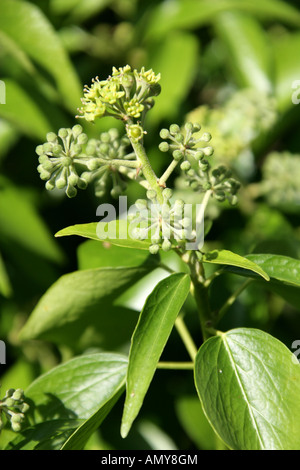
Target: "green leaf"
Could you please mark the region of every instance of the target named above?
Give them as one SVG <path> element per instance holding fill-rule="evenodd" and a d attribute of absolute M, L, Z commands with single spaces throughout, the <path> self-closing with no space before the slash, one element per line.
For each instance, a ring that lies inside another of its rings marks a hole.
<path fill-rule="evenodd" d="M 218 15 L 214 21 L 217 34 L 227 50 L 227 59 L 235 75 L 239 85 L 243 87 L 252 87 L 262 92 L 269 93 L 273 91 L 273 84 L 271 78 L 273 70 L 273 66 L 270 42 L 264 30 L 256 19 L 246 14 L 235 12 L 226 12 Z"/>
<path fill-rule="evenodd" d="M 300 261 L 290 257 L 281 255 L 265 254 L 251 254 L 246 256 L 247 260 L 256 264 L 267 274 L 272 281 L 278 281 L 282 283 L 297 287 L 300 287 Z M 227 268 L 229 271 L 246 276 L 255 277 L 255 271 L 250 272 L 245 270 L 247 266 L 239 266 L 245 269 L 231 268 Z"/>
<path fill-rule="evenodd" d="M 212 2 L 211 0 L 170 0 L 159 5 L 153 9 L 147 30 L 145 35 L 146 39 L 161 38 L 165 37 L 168 32 L 172 30 L 181 28 L 190 29 L 199 27 L 207 24 L 213 21 L 219 12 L 236 10 L 254 14 L 269 20 L 276 19 L 296 26 L 300 26 L 300 14 L 298 10 L 285 2 L 278 0 L 262 0 L 258 3 L 251 0 L 220 0 Z"/>
<path fill-rule="evenodd" d="M 286 34 L 282 37 L 274 38 L 273 44 L 275 67 L 275 92 L 280 111 L 286 111 L 295 105 L 292 99 L 296 100 L 296 104 L 299 103 L 299 88 L 300 67 L 298 61 L 295 61 L 294 51 L 299 50 L 300 44 L 300 32 L 295 33 Z"/>
<path fill-rule="evenodd" d="M 73 431 L 75 436 L 71 437 L 68 446 L 75 444 L 80 448 L 84 445 L 86 439 L 101 423 L 114 404 L 124 388 L 127 365 L 127 358 L 123 355 L 111 353 L 95 353 L 74 358 L 52 369 L 38 378 L 26 389 L 25 394 L 27 398 L 31 403 L 31 413 L 36 425 L 23 434 L 25 435 L 12 447 L 19 449 L 26 448 L 53 449 L 52 439 L 57 439 L 55 448 L 62 446 Z M 79 431 L 74 431 L 77 426 Z"/>
<path fill-rule="evenodd" d="M 151 241 L 147 239 L 143 240 L 138 240 L 130 237 L 129 226 L 126 220 L 113 220 L 109 222 L 99 222 L 84 224 L 79 224 L 64 228 L 55 234 L 56 237 L 75 235 L 99 241 L 101 242 L 106 241 L 118 246 L 137 249 L 148 250 L 151 243 Z"/>
<path fill-rule="evenodd" d="M 0 7 L 0 30 L 9 37 L 31 58 L 42 67 L 53 77 L 60 92 L 63 102 L 73 113 L 80 103 L 81 87 L 78 77 L 67 55 L 60 42 L 59 38 L 51 24 L 40 9 L 35 5 L 28 2 L 17 0 L 1 0 Z"/>
<path fill-rule="evenodd" d="M 78 264 L 79 269 L 88 269 L 100 267 L 132 267 L 142 265 L 149 257 L 149 262 L 154 261 L 155 257 L 145 250 L 137 250 L 132 248 L 120 247 L 116 245 L 113 245 L 108 242 L 100 243 L 93 240 L 89 240 L 79 245 L 77 250 Z"/>
<path fill-rule="evenodd" d="M 0 177 L 0 239 L 3 238 L 13 241 L 22 247 L 46 259 L 57 262 L 61 262 L 64 258 L 62 252 L 33 205 L 24 197 L 24 193 L 21 189 L 14 186 L 5 179 Z"/>
<path fill-rule="evenodd" d="M 200 256 L 202 262 L 233 266 L 246 269 L 251 271 L 257 274 L 263 278 L 268 281 L 270 276 L 257 264 L 253 260 L 243 257 L 232 252 L 228 250 L 215 250 L 205 253 L 201 258 Z"/>
<path fill-rule="evenodd" d="M 177 316 L 188 295 L 190 287 L 190 278 L 187 274 L 179 273 L 175 273 L 159 282 L 147 299 L 143 309 L 140 315 L 139 320 L 133 335 L 129 357 L 129 363 L 127 376 L 126 395 L 121 428 L 121 436 L 126 437 L 134 420 L 138 414 L 146 394 L 155 372 L 157 364 L 170 334 Z"/>
<path fill-rule="evenodd" d="M 8 275 L 5 266 L 3 259 L 0 251 L 0 294 L 1 294 L 5 297 L 10 297 L 12 293 L 12 289 Z"/>
<path fill-rule="evenodd" d="M 6 104 L 0 106 L 0 116 L 6 119 L 9 123 L 13 124 L 16 129 L 32 138 L 40 139 L 44 140 L 47 132 L 53 128 L 50 122 L 40 108 L 21 86 L 14 81 L 8 78 L 4 79 L 6 90 Z"/>
<path fill-rule="evenodd" d="M 155 106 L 148 115 L 148 122 L 152 123 L 165 118 L 170 119 L 178 113 L 178 108 L 187 96 L 194 79 L 195 69 L 195 64 L 198 58 L 198 41 L 193 35 L 186 33 L 177 31 L 164 38 L 162 43 L 155 44 L 155 50 L 151 58 L 151 69 L 161 72 L 161 78 L 160 82 L 163 92 L 158 98 Z M 180 74 L 178 74 L 178 62 L 180 59 Z M 173 79 L 176 75 L 176 80 Z"/>
<path fill-rule="evenodd" d="M 97 430 L 118 400 L 124 391 L 125 387 L 125 380 L 124 383 L 110 399 L 95 413 L 74 431 L 61 448 L 61 450 L 82 450 L 90 437 Z"/>
<path fill-rule="evenodd" d="M 231 449 L 238 450 L 299 450 L 300 434 L 300 409 L 299 405 L 300 383 L 300 369 L 299 364 L 291 351 L 277 339 L 262 331 L 248 328 L 238 328 L 208 339 L 200 348 L 196 357 L 195 368 L 195 382 L 199 397 L 207 417 L 216 432 Z"/>
<path fill-rule="evenodd" d="M 130 268 L 102 268 L 77 271 L 64 275 L 55 282 L 42 297 L 36 306 L 21 332 L 21 336 L 24 340 L 40 338 L 74 346 L 79 345 L 85 335 L 96 335 L 100 344 L 106 341 L 105 334 L 108 334 L 113 325 L 118 325 L 117 331 L 111 336 L 119 338 L 128 333 L 126 325 L 132 326 L 136 319 L 136 315 L 132 316 L 129 310 L 113 307 L 112 304 L 123 291 L 149 272 L 153 268 L 147 265 Z"/>

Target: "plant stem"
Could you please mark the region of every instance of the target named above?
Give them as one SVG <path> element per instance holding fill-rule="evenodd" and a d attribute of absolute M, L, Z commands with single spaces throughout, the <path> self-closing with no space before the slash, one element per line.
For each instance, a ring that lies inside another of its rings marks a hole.
<path fill-rule="evenodd" d="M 191 278 L 192 282 L 191 287 L 191 293 L 194 297 L 196 302 L 197 307 L 199 316 L 200 324 L 204 341 L 210 337 L 216 335 L 216 331 L 214 328 L 214 320 L 209 301 L 208 293 L 208 289 L 205 285 L 205 275 L 203 265 L 198 259 L 196 253 L 192 251 L 189 264 L 191 272 Z"/>
<path fill-rule="evenodd" d="M 240 294 L 253 280 L 251 279 L 247 279 L 234 293 L 230 296 L 219 311 L 218 313 L 217 320 L 220 321 L 221 319 L 230 307 L 235 301 Z"/>
<path fill-rule="evenodd" d="M 141 168 L 143 172 L 144 176 L 148 182 L 151 188 L 156 191 L 157 197 L 157 201 L 162 205 L 164 201 L 162 193 L 162 189 L 159 184 L 157 176 L 155 174 L 149 161 L 143 145 L 139 142 L 133 142 L 131 138 L 130 140 L 135 153 L 138 160 L 141 164 Z"/>
<path fill-rule="evenodd" d="M 192 362 L 160 362 L 157 364 L 157 368 L 160 369 L 166 369 L 185 370 L 193 370 L 194 366 L 194 363 Z"/>
<path fill-rule="evenodd" d="M 183 316 L 178 316 L 175 322 L 175 326 L 187 350 L 193 362 L 194 362 L 197 352 L 197 348 L 186 326 L 182 317 Z"/>
<path fill-rule="evenodd" d="M 204 217 L 205 210 L 206 208 L 212 193 L 212 190 L 207 190 L 204 195 L 203 199 L 201 203 L 200 211 L 197 214 L 197 223 L 200 223 L 201 221 Z"/>
<path fill-rule="evenodd" d="M 164 186 L 167 180 L 177 165 L 179 161 L 173 160 L 169 166 L 163 174 L 159 180 L 159 184 L 162 186 Z"/>

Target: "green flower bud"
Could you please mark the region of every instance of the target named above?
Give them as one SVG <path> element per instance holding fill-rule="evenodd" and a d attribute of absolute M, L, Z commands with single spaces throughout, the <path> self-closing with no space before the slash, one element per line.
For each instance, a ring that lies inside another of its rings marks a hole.
<path fill-rule="evenodd" d="M 182 143 L 184 141 L 184 137 L 183 134 L 179 133 L 178 132 L 175 136 L 175 139 L 177 143 Z"/>
<path fill-rule="evenodd" d="M 19 389 L 15 390 L 15 391 L 12 396 L 13 399 L 19 401 L 17 400 L 22 400 L 20 399 L 24 398 L 24 391 L 22 389 Z"/>
<path fill-rule="evenodd" d="M 88 183 L 86 179 L 81 177 L 79 177 L 77 183 L 78 188 L 84 190 L 87 188 Z"/>
<path fill-rule="evenodd" d="M 225 200 L 226 196 L 224 192 L 225 191 L 218 190 L 214 192 L 214 195 L 216 199 L 220 202 L 223 202 Z"/>
<path fill-rule="evenodd" d="M 63 189 L 67 184 L 66 178 L 62 175 L 56 179 L 56 187 L 59 189 Z"/>
<path fill-rule="evenodd" d="M 162 152 L 168 152 L 170 147 L 169 148 L 169 144 L 168 143 L 164 141 L 165 142 L 161 142 L 159 145 L 159 150 Z"/>
<path fill-rule="evenodd" d="M 131 140 L 135 143 L 136 143 L 143 138 L 144 132 L 143 128 L 139 125 L 135 124 L 137 125 L 133 125 L 127 126 L 127 134 L 130 140 Z"/>
<path fill-rule="evenodd" d="M 171 189 L 169 188 L 165 188 L 162 193 L 164 198 L 164 199 L 168 200 L 172 197 L 173 193 Z"/>
<path fill-rule="evenodd" d="M 178 161 L 182 159 L 184 155 L 183 152 L 177 149 L 178 150 L 174 150 L 172 154 L 172 155 L 174 159 L 174 160 Z"/>
<path fill-rule="evenodd" d="M 156 199 L 157 195 L 156 191 L 152 189 L 150 190 L 148 190 L 146 194 L 148 199 L 152 200 Z"/>
<path fill-rule="evenodd" d="M 185 124 L 185 128 L 187 132 L 192 132 L 194 127 L 193 124 L 194 123 L 188 122 L 186 123 Z"/>
<path fill-rule="evenodd" d="M 198 123 L 194 123 L 193 126 L 193 133 L 196 133 L 200 131 L 201 129 L 201 125 Z"/>
<path fill-rule="evenodd" d="M 189 161 L 185 161 L 181 163 L 180 167 L 182 171 L 188 171 L 191 167 L 191 165 Z"/>
<path fill-rule="evenodd" d="M 77 189 L 74 187 L 70 185 L 69 184 L 66 190 L 66 193 L 69 198 L 72 198 L 76 196 L 77 194 Z"/>
<path fill-rule="evenodd" d="M 52 190 L 55 188 L 55 184 L 50 180 L 49 180 L 45 183 L 45 187 L 46 189 L 51 191 Z"/>
<path fill-rule="evenodd" d="M 118 185 L 113 188 L 112 188 L 110 193 L 112 197 L 117 199 L 122 193 L 122 188 Z"/>
<path fill-rule="evenodd" d="M 73 136 L 76 138 L 77 137 L 83 132 L 83 129 L 81 125 L 77 124 L 73 126 L 72 129 Z"/>
<path fill-rule="evenodd" d="M 194 154 L 194 158 L 198 161 L 200 161 L 204 156 L 204 152 L 201 150 L 197 150 Z"/>
<path fill-rule="evenodd" d="M 58 135 L 61 139 L 65 139 L 69 134 L 68 131 L 69 130 L 65 128 L 61 128 L 60 130 L 59 128 Z"/>
<path fill-rule="evenodd" d="M 35 152 L 38 154 L 36 155 L 41 155 L 45 152 L 44 151 L 43 145 L 38 145 L 35 150 Z"/>
<path fill-rule="evenodd" d="M 12 430 L 16 432 L 20 432 L 21 430 L 21 424 L 16 422 L 12 422 L 11 425 Z"/>
<path fill-rule="evenodd" d="M 158 244 L 154 244 L 153 246 L 152 244 L 149 248 L 149 252 L 152 254 L 157 254 L 159 250 L 159 246 Z"/>
<path fill-rule="evenodd" d="M 138 210 L 143 210 L 147 208 L 147 201 L 143 199 L 138 199 L 135 203 L 136 206 Z"/>
<path fill-rule="evenodd" d="M 210 190 L 212 186 L 210 182 L 205 182 L 202 187 L 203 187 L 204 191 Z"/>
<path fill-rule="evenodd" d="M 176 124 L 171 124 L 169 130 L 170 128 L 170 134 L 174 136 L 178 133 L 180 132 L 180 127 Z"/>
<path fill-rule="evenodd" d="M 162 130 L 161 128 L 160 134 L 159 134 L 162 139 L 166 139 L 170 136 L 169 131 L 168 129 L 163 128 Z"/>
<path fill-rule="evenodd" d="M 210 141 L 212 137 L 210 133 L 207 132 L 205 133 L 201 136 L 201 140 L 207 142 L 209 142 Z"/>
<path fill-rule="evenodd" d="M 168 239 L 164 239 L 163 244 L 162 242 L 162 247 L 163 251 L 165 251 L 166 252 L 170 250 L 172 246 L 171 242 Z"/>
<path fill-rule="evenodd" d="M 57 135 L 53 132 L 49 132 L 48 134 L 47 132 L 46 138 L 48 142 L 55 142 L 57 139 Z"/>
<path fill-rule="evenodd" d="M 52 150 L 53 157 L 54 156 L 59 156 L 61 154 L 62 150 L 63 150 L 61 145 L 57 144 L 55 145 L 53 145 Z"/>
<path fill-rule="evenodd" d="M 85 145 L 88 141 L 88 136 L 85 134 L 83 133 L 78 136 L 77 141 L 79 145 Z"/>
<path fill-rule="evenodd" d="M 213 155 L 214 151 L 213 147 L 206 147 L 202 149 L 202 150 L 205 155 L 205 156 L 209 156 Z"/>

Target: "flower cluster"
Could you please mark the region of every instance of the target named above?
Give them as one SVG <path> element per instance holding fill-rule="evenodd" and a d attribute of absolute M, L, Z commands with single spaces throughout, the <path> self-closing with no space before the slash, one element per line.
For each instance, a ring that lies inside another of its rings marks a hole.
<path fill-rule="evenodd" d="M 159 250 L 168 251 L 175 246 L 179 246 L 186 240 L 192 238 L 192 221 L 190 213 L 186 214 L 184 209 L 185 203 L 181 200 L 177 200 L 173 203 L 169 202 L 173 192 L 168 188 L 163 190 L 164 204 L 159 204 L 156 198 L 156 192 L 153 190 L 147 190 L 147 200 L 143 199 L 137 200 L 135 204 L 136 212 L 130 217 L 131 234 L 134 239 L 150 239 L 151 243 L 149 250 L 151 254 L 156 254 Z"/>
<path fill-rule="evenodd" d="M 87 181 L 79 176 L 77 170 L 76 165 L 83 165 L 90 170 L 90 159 L 83 154 L 83 146 L 87 143 L 88 139 L 87 135 L 82 132 L 83 130 L 80 125 L 75 125 L 72 129 L 66 128 L 61 128 L 57 135 L 53 132 L 47 133 L 47 142 L 37 147 L 36 152 L 39 156 L 39 164 L 38 169 L 41 179 L 46 181 L 46 190 L 53 190 L 54 188 L 65 189 L 67 196 L 72 197 L 76 196 L 77 192 L 76 186 L 81 189 L 87 188 Z"/>
<path fill-rule="evenodd" d="M 22 389 L 8 389 L 4 397 L 0 402 L 0 432 L 3 427 L 4 423 L 2 415 L 4 414 L 6 418 L 10 423 L 13 430 L 17 432 L 21 430 L 22 423 L 25 418 L 25 414 L 28 410 L 29 406 L 24 400 L 24 393 Z"/>
<path fill-rule="evenodd" d="M 120 137 L 117 129 L 112 128 L 107 132 L 100 133 L 99 139 L 90 139 L 86 147 L 86 154 L 90 159 L 90 171 L 84 172 L 81 176 L 89 183 L 94 182 L 95 196 L 102 197 L 105 193 L 110 179 L 111 177 L 112 183 L 111 195 L 115 198 L 119 196 L 126 188 L 126 184 L 119 171 L 121 167 L 115 164 L 116 159 L 120 164 L 120 160 L 124 161 L 124 166 L 134 155 L 131 153 L 127 154 L 126 150 L 129 144 L 129 139 L 125 136 Z"/>
<path fill-rule="evenodd" d="M 159 149 L 163 152 L 171 151 L 174 160 L 181 161 L 180 167 L 184 171 L 191 169 L 190 157 L 197 161 L 201 161 L 206 156 L 211 156 L 213 153 L 213 147 L 205 145 L 211 140 L 211 135 L 205 132 L 199 137 L 195 139 L 195 134 L 201 130 L 201 126 L 197 124 L 193 124 L 189 122 L 185 124 L 184 133 L 177 124 L 173 124 L 167 129 L 162 129 L 160 132 L 160 137 L 165 140 L 159 144 Z M 168 139 L 170 143 L 166 141 Z"/>
<path fill-rule="evenodd" d="M 300 190 L 299 177 L 295 176 L 300 174 L 300 155 L 287 152 L 271 152 L 266 158 L 262 167 L 262 175 L 263 177 L 260 186 L 261 193 L 266 197 L 270 205 L 280 208 L 288 212 L 294 212 L 299 211 L 300 203 Z"/>
<path fill-rule="evenodd" d="M 127 65 L 118 69 L 114 67 L 112 71 L 112 75 L 105 80 L 101 80 L 97 77 L 93 79 L 90 87 L 84 86 L 84 95 L 82 99 L 82 106 L 78 110 L 81 115 L 77 116 L 92 122 L 97 118 L 105 116 L 112 116 L 125 122 L 137 119 L 141 120 L 144 115 L 154 105 L 153 96 L 157 96 L 160 92 L 160 86 L 158 83 L 161 74 L 155 75 L 152 69 L 146 71 L 143 67 L 139 72 L 135 69 L 133 70 Z"/>
<path fill-rule="evenodd" d="M 224 99 L 219 99 L 220 103 L 213 108 L 206 105 L 202 105 L 191 112 L 186 117 L 187 121 L 197 122 L 201 122 L 204 129 L 213 135 L 214 142 L 215 156 L 219 163 L 226 163 L 229 161 L 241 172 L 246 171 L 249 175 L 249 162 L 252 156 L 252 143 L 262 134 L 271 129 L 277 119 L 278 113 L 275 99 L 267 94 L 251 89 L 243 89 L 226 95 Z M 247 168 L 244 169 L 245 164 Z"/>
<path fill-rule="evenodd" d="M 207 160 L 202 160 L 196 169 L 192 168 L 188 169 L 185 173 L 186 184 L 191 187 L 192 190 L 200 192 L 204 192 L 210 190 L 212 195 L 217 201 L 222 202 L 226 200 L 232 205 L 237 204 L 237 193 L 241 185 L 239 181 L 232 177 L 232 172 L 223 165 L 219 165 L 218 167 L 211 169 L 211 166 Z"/>
<path fill-rule="evenodd" d="M 82 132 L 82 127 L 78 124 L 71 129 L 61 128 L 56 136 L 54 132 L 47 133 L 47 142 L 37 147 L 36 152 L 39 156 L 39 164 L 38 169 L 41 179 L 46 180 L 46 189 L 51 190 L 55 188 L 64 189 L 68 197 L 72 197 L 76 196 L 77 192 L 76 186 L 81 189 L 85 189 L 90 182 L 94 182 L 96 196 L 101 196 L 105 190 L 107 180 L 111 174 L 113 182 L 112 196 L 118 196 L 124 185 L 118 171 L 119 167 L 113 164 L 116 159 L 119 163 L 123 158 L 125 166 L 127 160 L 132 158 L 133 154 L 126 155 L 125 150 L 129 143 L 129 139 L 125 136 L 119 138 L 119 133 L 117 129 L 112 129 L 107 132 L 101 133 L 99 139 L 92 139 L 88 140 L 87 135 Z"/>

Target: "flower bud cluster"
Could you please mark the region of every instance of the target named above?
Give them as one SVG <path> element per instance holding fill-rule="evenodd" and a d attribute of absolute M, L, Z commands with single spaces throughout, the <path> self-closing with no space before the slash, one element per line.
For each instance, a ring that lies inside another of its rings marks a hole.
<path fill-rule="evenodd" d="M 192 219 L 184 215 L 184 202 L 181 200 L 177 200 L 172 204 L 170 200 L 172 196 L 172 190 L 166 187 L 163 191 L 164 204 L 160 204 L 157 200 L 157 193 L 153 190 L 147 190 L 147 199 L 138 199 L 135 204 L 136 209 L 136 213 L 130 217 L 130 221 L 132 229 L 132 236 L 136 239 L 150 239 L 151 243 L 149 250 L 151 254 L 156 254 L 159 250 L 168 251 L 175 246 L 180 246 L 190 236 L 192 224 Z"/>
<path fill-rule="evenodd" d="M 22 389 L 9 389 L 2 400 L 0 400 L 0 432 L 4 425 L 3 416 L 5 414 L 6 420 L 10 422 L 12 430 L 17 432 L 20 431 L 25 418 L 25 413 L 29 410 L 29 405 L 25 401 L 24 393 Z"/>
<path fill-rule="evenodd" d="M 102 197 L 105 193 L 110 179 L 112 180 L 112 188 L 110 192 L 112 197 L 116 198 L 121 195 L 126 188 L 126 184 L 118 170 L 120 168 L 114 164 L 114 160 L 128 160 L 132 158 L 132 154 L 127 154 L 126 150 L 129 144 L 129 140 L 127 136 L 120 137 L 117 129 L 113 128 L 108 131 L 100 134 L 99 139 L 90 139 L 86 147 L 86 154 L 89 159 L 90 157 L 90 169 L 81 175 L 88 183 L 93 182 L 94 184 L 95 195 L 98 197 Z"/>
<path fill-rule="evenodd" d="M 183 132 L 177 124 L 173 124 L 167 129 L 162 129 L 160 132 L 160 137 L 165 140 L 159 144 L 159 149 L 163 152 L 171 151 L 174 160 L 181 161 L 180 167 L 184 171 L 190 170 L 191 166 L 190 157 L 195 160 L 200 162 L 205 157 L 210 157 L 213 153 L 213 148 L 206 144 L 211 141 L 211 136 L 208 132 L 203 133 L 200 137 L 196 138 L 195 134 L 201 130 L 201 126 L 197 124 L 193 124 L 189 122 L 186 124 Z M 167 142 L 168 139 L 171 142 Z"/>
<path fill-rule="evenodd" d="M 52 132 L 47 134 L 47 142 L 37 147 L 36 152 L 39 156 L 39 163 L 38 169 L 41 179 L 46 180 L 45 186 L 47 190 L 60 189 L 64 189 L 68 197 L 74 197 L 77 193 L 77 187 L 84 190 L 90 182 L 94 182 L 96 195 L 101 196 L 105 190 L 107 181 L 110 173 L 114 182 L 112 192 L 114 196 L 123 191 L 122 181 L 117 169 L 113 164 L 114 159 L 124 159 L 133 158 L 131 153 L 128 157 L 125 150 L 129 143 L 129 139 L 125 136 L 119 138 L 119 133 L 117 129 L 112 129 L 101 134 L 99 139 L 88 139 L 81 126 L 78 124 L 71 129 L 62 128 L 58 131 L 58 135 Z"/>
<path fill-rule="evenodd" d="M 76 165 L 83 165 L 90 170 L 90 159 L 83 154 L 83 147 L 87 143 L 88 139 L 87 135 L 83 133 L 83 128 L 79 125 L 75 125 L 72 129 L 68 128 L 61 128 L 57 135 L 53 132 L 47 133 L 47 142 L 37 147 L 36 152 L 39 157 L 39 163 L 38 169 L 41 179 L 46 181 L 45 186 L 47 190 L 60 189 L 65 189 L 67 195 L 69 198 L 76 196 L 77 192 L 76 186 L 81 189 L 87 188 L 87 181 L 79 176 Z"/>
<path fill-rule="evenodd" d="M 152 69 L 146 71 L 144 67 L 138 72 L 136 69 L 132 70 L 130 66 L 127 65 L 118 69 L 113 66 L 112 75 L 105 80 L 101 80 L 97 77 L 93 79 L 90 87 L 84 86 L 84 95 L 82 99 L 82 106 L 78 110 L 81 115 L 77 116 L 92 122 L 97 118 L 105 116 L 113 116 L 126 122 L 137 119 L 141 120 L 144 115 L 154 104 L 153 97 L 158 95 L 161 90 L 158 83 L 161 74 L 155 75 Z"/>
<path fill-rule="evenodd" d="M 262 180 L 260 184 L 260 188 L 261 192 L 265 197 L 270 205 L 277 207 L 287 212 L 298 212 L 300 205 L 300 186 L 299 182 L 300 166 L 300 155 L 287 152 L 271 152 L 266 158 L 262 167 Z"/>
<path fill-rule="evenodd" d="M 192 190 L 200 192 L 211 191 L 213 196 L 217 201 L 222 202 L 226 200 L 232 205 L 238 204 L 237 193 L 241 185 L 239 181 L 232 177 L 232 172 L 223 165 L 220 165 L 212 169 L 208 161 L 203 159 L 196 169 L 192 168 L 186 171 L 185 174 L 186 184 L 191 187 Z"/>

